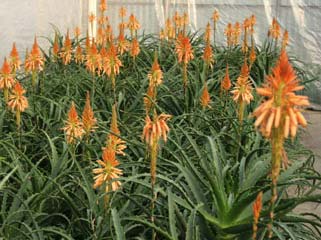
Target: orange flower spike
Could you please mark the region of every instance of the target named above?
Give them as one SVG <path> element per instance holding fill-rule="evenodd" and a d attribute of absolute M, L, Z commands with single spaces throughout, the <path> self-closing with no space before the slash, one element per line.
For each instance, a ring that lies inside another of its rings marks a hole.
<path fill-rule="evenodd" d="M 52 53 L 55 61 L 57 59 L 60 49 L 58 41 L 58 37 L 56 33 L 55 36 L 55 37 L 52 49 Z"/>
<path fill-rule="evenodd" d="M 241 26 L 239 22 L 236 22 L 234 26 L 232 36 L 233 34 L 232 40 L 232 44 L 235 46 L 239 44 L 241 33 Z"/>
<path fill-rule="evenodd" d="M 285 30 L 283 34 L 282 45 L 282 50 L 286 50 L 285 49 L 287 46 L 289 42 L 289 34 L 287 30 Z"/>
<path fill-rule="evenodd" d="M 157 56 L 155 54 L 154 60 L 151 71 L 148 73 L 149 85 L 152 86 L 157 86 L 161 84 L 163 80 L 163 73 L 158 62 Z"/>
<path fill-rule="evenodd" d="M 145 119 L 145 125 L 143 131 L 142 138 L 150 147 L 155 142 L 153 141 L 157 141 L 162 137 L 165 142 L 167 141 L 167 136 L 169 131 L 169 127 L 167 126 L 167 122 L 171 117 L 171 115 L 164 114 L 160 114 L 159 117 L 156 113 L 152 122 L 148 114 Z"/>
<path fill-rule="evenodd" d="M 271 130 L 274 128 L 283 128 L 284 135 L 285 139 L 290 133 L 293 138 L 296 134 L 296 130 L 299 124 L 305 127 L 306 126 L 306 122 L 300 111 L 300 107 L 308 106 L 309 104 L 308 97 L 297 95 L 293 92 L 304 89 L 300 86 L 293 68 L 290 64 L 287 55 L 285 51 L 282 51 L 277 65 L 272 69 L 272 74 L 266 78 L 266 82 L 261 88 L 257 88 L 257 93 L 262 96 L 264 96 L 268 99 L 260 105 L 254 112 L 253 114 L 257 119 L 254 126 L 258 127 L 261 126 L 261 132 L 267 137 L 271 137 Z M 268 124 L 268 122 L 272 122 L 273 124 Z"/>
<path fill-rule="evenodd" d="M 103 14 L 107 9 L 107 5 L 106 0 L 100 0 L 99 8 L 102 13 Z"/>
<path fill-rule="evenodd" d="M 207 85 L 205 82 L 202 94 L 200 99 L 201 105 L 205 110 L 206 107 L 210 107 L 210 105 L 209 105 L 211 100 L 210 97 L 210 95 L 208 91 Z"/>
<path fill-rule="evenodd" d="M 71 40 L 69 36 L 69 30 L 68 30 L 66 35 L 63 48 L 61 49 L 60 56 L 64 65 L 68 65 L 71 61 L 72 55 L 72 45 Z"/>
<path fill-rule="evenodd" d="M 110 127 L 110 132 L 107 136 L 107 142 L 106 140 L 107 147 L 111 147 L 115 152 L 116 154 L 125 156 L 124 150 L 126 149 L 126 142 L 116 135 L 120 135 L 120 131 L 118 127 L 117 113 L 116 109 L 116 107 L 115 103 L 112 107 L 112 117 Z"/>
<path fill-rule="evenodd" d="M 15 84 L 15 80 L 13 74 L 12 75 L 12 70 L 6 58 L 5 58 L 1 69 L 0 78 L 0 89 L 3 89 L 4 93 L 4 97 L 6 104 L 8 101 L 8 97 L 9 91 L 13 86 Z"/>
<path fill-rule="evenodd" d="M 80 27 L 77 26 L 74 30 L 74 35 L 77 41 L 78 41 L 79 38 L 81 34 L 81 30 Z"/>
<path fill-rule="evenodd" d="M 255 201 L 252 206 L 253 216 L 253 232 L 252 239 L 256 239 L 258 227 L 257 226 L 259 219 L 262 208 L 262 200 L 263 194 L 261 191 L 257 196 L 256 200 Z"/>
<path fill-rule="evenodd" d="M 220 16 L 219 17 L 219 13 L 217 9 L 215 9 L 212 16 L 212 19 L 216 24 L 217 22 L 218 21 Z"/>
<path fill-rule="evenodd" d="M 269 35 L 273 38 L 277 40 L 278 40 L 281 34 L 281 28 L 279 24 L 276 19 L 277 18 L 273 18 L 272 24 L 269 31 Z"/>
<path fill-rule="evenodd" d="M 130 50 L 130 54 L 135 60 L 136 56 L 140 53 L 140 48 L 139 43 L 137 39 L 138 38 L 134 38 L 131 43 Z"/>
<path fill-rule="evenodd" d="M 93 25 L 93 23 L 96 19 L 96 17 L 94 13 L 91 13 L 88 18 L 91 25 L 92 23 Z"/>
<path fill-rule="evenodd" d="M 105 39 L 106 39 L 105 36 L 105 32 L 103 28 L 104 27 L 99 26 L 101 27 L 98 27 L 97 32 L 97 36 L 96 43 L 99 45 L 104 45 Z"/>
<path fill-rule="evenodd" d="M 86 53 L 88 54 L 90 50 L 91 46 L 91 45 L 90 41 L 91 43 L 89 36 L 89 32 L 87 31 L 86 39 L 85 44 Z"/>
<path fill-rule="evenodd" d="M 156 92 L 155 88 L 157 88 L 153 85 L 149 85 L 148 89 L 147 90 L 146 97 L 143 98 L 145 108 L 146 112 L 147 115 L 151 110 L 154 103 L 152 102 L 155 101 L 156 97 Z"/>
<path fill-rule="evenodd" d="M 172 22 L 171 22 L 170 18 L 168 18 L 165 23 L 165 28 L 164 33 L 165 31 L 165 37 L 168 39 L 174 39 L 176 35 L 176 32 L 175 27 L 172 26 Z"/>
<path fill-rule="evenodd" d="M 122 19 L 123 21 L 123 19 L 126 15 L 127 13 L 127 9 L 126 8 L 122 6 L 119 10 L 119 15 Z"/>
<path fill-rule="evenodd" d="M 93 74 L 97 73 L 95 72 L 99 73 L 101 69 L 102 65 L 101 61 L 101 57 L 99 53 L 98 52 L 97 47 L 95 43 L 96 42 L 93 42 L 87 54 L 86 55 L 86 66 L 87 70 Z"/>
<path fill-rule="evenodd" d="M 103 73 L 108 75 L 110 78 L 110 76 L 114 77 L 119 74 L 120 70 L 119 70 L 122 65 L 122 63 L 118 57 L 117 55 L 117 51 L 116 47 L 112 44 L 108 50 L 106 56 L 103 61 Z"/>
<path fill-rule="evenodd" d="M 249 58 L 250 64 L 251 67 L 253 63 L 254 63 L 256 59 L 256 54 L 254 46 L 252 46 L 251 49 Z"/>
<path fill-rule="evenodd" d="M 241 69 L 241 73 L 237 80 L 237 81 L 234 88 L 235 89 L 230 92 L 233 94 L 233 100 L 236 102 L 240 103 L 244 103 L 249 104 L 252 99 L 253 101 L 252 89 L 251 85 L 248 79 L 249 77 L 249 69 L 247 64 L 245 60 L 244 63 Z"/>
<path fill-rule="evenodd" d="M 11 110 L 11 111 L 15 112 L 19 111 L 20 112 L 24 112 L 27 107 L 28 109 L 28 101 L 26 97 L 22 95 L 26 94 L 24 93 L 26 92 L 19 82 L 17 81 L 14 86 L 12 90 L 12 92 L 9 97 L 8 105 Z"/>
<path fill-rule="evenodd" d="M 125 39 L 124 31 L 120 31 L 118 38 L 117 51 L 120 55 L 122 55 L 129 50 L 130 45 L 126 38 Z"/>
<path fill-rule="evenodd" d="M 211 31 L 211 26 L 209 22 L 207 23 L 209 24 L 207 24 L 204 36 L 204 39 L 206 43 L 210 43 Z"/>
<path fill-rule="evenodd" d="M 227 64 L 226 68 L 226 72 L 223 80 L 221 83 L 221 89 L 227 92 L 231 87 L 232 86 L 229 74 L 229 68 Z"/>
<path fill-rule="evenodd" d="M 103 28 L 107 23 L 105 16 L 100 16 L 98 19 L 98 23 L 99 27 Z"/>
<path fill-rule="evenodd" d="M 83 51 L 80 45 L 79 44 L 76 48 L 75 55 L 75 61 L 78 65 L 79 64 L 83 63 L 84 59 Z"/>
<path fill-rule="evenodd" d="M 254 27 L 256 23 L 256 16 L 254 15 L 253 14 L 250 18 L 250 32 L 252 36 L 254 33 Z"/>
<path fill-rule="evenodd" d="M 137 19 L 132 13 L 129 18 L 128 26 L 128 30 L 129 29 L 131 33 L 131 37 L 133 38 L 134 36 L 134 32 L 136 32 L 139 28 L 140 30 L 140 24 Z M 137 35 L 136 33 L 135 36 Z"/>
<path fill-rule="evenodd" d="M 228 23 L 227 28 L 226 26 L 225 32 L 224 32 L 227 38 L 227 45 L 228 47 L 232 46 L 233 42 L 233 38 L 232 38 L 234 30 L 232 24 L 230 23 Z"/>
<path fill-rule="evenodd" d="M 108 24 L 105 30 L 105 35 L 106 41 L 108 44 L 112 44 L 113 40 L 114 36 L 113 38 L 113 30 L 111 25 L 109 24 Z"/>
<path fill-rule="evenodd" d="M 94 189 L 98 188 L 104 184 L 106 184 L 105 191 L 106 193 L 112 191 L 116 191 L 121 186 L 121 182 L 117 180 L 123 174 L 122 170 L 121 170 L 116 167 L 120 164 L 119 163 L 116 158 L 114 150 L 110 147 L 106 147 L 103 151 L 103 156 L 102 154 L 103 161 L 101 160 L 97 160 L 98 165 L 99 164 L 98 168 L 93 169 L 93 173 L 96 175 L 94 178 L 95 181 L 93 187 Z"/>
<path fill-rule="evenodd" d="M 193 49 L 188 36 L 183 36 L 181 33 L 178 37 L 176 44 L 176 52 L 178 56 L 178 62 L 181 63 L 183 63 L 182 62 L 186 64 L 191 60 L 194 58 Z"/>
<path fill-rule="evenodd" d="M 82 115 L 83 128 L 85 132 L 86 135 L 89 136 L 90 132 L 94 132 L 95 130 L 97 121 L 95 117 L 94 118 L 94 113 L 91 107 L 90 98 L 89 92 L 87 91 L 86 97 L 86 101 L 84 109 Z"/>
<path fill-rule="evenodd" d="M 83 135 L 85 132 L 83 128 L 83 123 L 79 120 L 77 112 L 75 106 L 74 102 L 72 102 L 71 106 L 68 113 L 68 118 L 66 122 L 65 120 L 65 127 L 61 129 L 64 130 L 67 139 L 67 143 L 74 144 L 77 139 L 81 139 Z"/>
<path fill-rule="evenodd" d="M 203 59 L 206 65 L 210 67 L 211 69 L 213 66 L 214 62 L 212 48 L 209 42 L 208 44 L 206 44 L 203 55 Z"/>
<path fill-rule="evenodd" d="M 10 53 L 10 64 L 13 72 L 15 73 L 17 69 L 18 71 L 20 68 L 21 63 L 18 51 L 17 50 L 15 42 L 14 41 L 12 49 Z"/>
<path fill-rule="evenodd" d="M 36 37 L 35 36 L 34 43 L 32 49 L 30 53 L 26 59 L 25 64 L 25 68 L 26 72 L 33 72 L 42 71 L 44 66 L 44 60 L 42 56 L 41 57 L 41 52 L 38 45 Z"/>
<path fill-rule="evenodd" d="M 16 119 L 17 127 L 19 130 L 21 123 L 21 112 L 24 112 L 27 107 L 28 109 L 28 101 L 24 94 L 26 92 L 19 82 L 16 82 L 14 86 L 11 94 L 10 94 L 8 103 L 7 103 L 10 110 L 16 113 Z"/>

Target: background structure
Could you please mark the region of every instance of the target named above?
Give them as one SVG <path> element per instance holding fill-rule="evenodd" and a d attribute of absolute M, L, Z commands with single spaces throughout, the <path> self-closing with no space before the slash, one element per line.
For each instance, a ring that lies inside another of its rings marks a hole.
<path fill-rule="evenodd" d="M 265 38 L 273 17 L 277 18 L 282 28 L 288 30 L 290 34 L 290 52 L 296 55 L 306 63 L 321 65 L 321 22 L 321 0 L 315 0 L 201 0 L 107 0 L 108 6 L 107 12 L 112 25 L 116 28 L 119 22 L 118 9 L 122 6 L 126 6 L 128 13 L 134 13 L 139 20 L 145 33 L 158 33 L 163 26 L 167 18 L 173 16 L 175 11 L 183 12 L 185 11 L 189 13 L 192 30 L 204 29 L 211 16 L 214 9 L 218 9 L 220 13 L 217 38 L 219 44 L 225 44 L 224 29 L 228 22 L 242 21 L 253 14 L 257 16 L 257 25 L 255 29 L 256 42 L 261 43 Z M 45 50 L 49 43 L 44 37 L 53 37 L 54 33 L 53 24 L 64 34 L 68 28 L 72 31 L 76 26 L 80 26 L 85 34 L 88 26 L 88 16 L 90 12 L 90 5 L 96 0 L 1 0 L 0 7 L 0 63 L 9 53 L 13 42 L 16 42 L 20 55 L 24 56 L 26 48 L 31 48 L 35 34 L 39 37 L 40 44 Z M 321 88 L 320 80 L 311 94 L 316 101 L 321 103 L 320 91 L 315 89 Z"/>

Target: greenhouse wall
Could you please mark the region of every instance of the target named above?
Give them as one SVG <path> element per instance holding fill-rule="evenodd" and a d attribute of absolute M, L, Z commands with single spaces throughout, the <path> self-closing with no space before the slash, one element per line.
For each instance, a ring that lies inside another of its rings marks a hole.
<path fill-rule="evenodd" d="M 218 25 L 217 44 L 225 44 L 224 30 L 228 22 L 242 21 L 254 13 L 258 21 L 255 30 L 255 39 L 257 43 L 262 43 L 266 37 L 268 29 L 273 17 L 277 18 L 282 28 L 288 30 L 290 34 L 290 53 L 297 56 L 306 63 L 313 64 L 321 64 L 321 27 L 319 23 L 321 19 L 321 0 L 201 0 L 109 0 L 108 5 L 108 16 L 113 26 L 118 26 L 119 19 L 118 10 L 121 6 L 125 6 L 129 13 L 134 13 L 139 20 L 145 33 L 159 33 L 160 29 L 164 26 L 165 20 L 173 15 L 175 11 L 188 12 L 190 17 L 190 26 L 193 31 L 200 30 L 202 31 L 211 17 L 214 8 L 218 9 L 221 15 Z M 84 34 L 88 26 L 88 18 L 89 12 L 88 5 L 91 0 L 30 0 L 26 1 L 16 0 L 1 0 L 0 17 L 1 26 L 0 37 L 0 62 L 9 52 L 14 41 L 23 58 L 26 48 L 30 48 L 36 34 L 41 45 L 45 50 L 49 45 L 46 37 L 53 37 L 54 31 L 54 26 L 62 33 L 66 32 L 68 28 L 72 30 L 77 26 L 81 26 Z M 317 92 L 314 97 L 319 98 Z"/>

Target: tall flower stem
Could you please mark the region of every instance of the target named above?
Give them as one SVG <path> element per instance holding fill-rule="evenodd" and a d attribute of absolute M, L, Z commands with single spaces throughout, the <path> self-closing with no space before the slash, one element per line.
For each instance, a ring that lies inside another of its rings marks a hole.
<path fill-rule="evenodd" d="M 92 104 L 94 102 L 95 88 L 95 73 L 93 73 L 92 76 L 92 95 L 91 93 L 92 100 L 91 98 Z"/>
<path fill-rule="evenodd" d="M 151 183 L 152 194 L 151 207 L 151 222 L 154 223 L 155 221 L 154 211 L 155 207 L 155 203 L 157 199 L 157 195 L 155 192 L 156 174 L 157 161 L 158 147 L 158 140 L 155 138 L 153 141 L 151 147 L 150 145 L 151 161 L 150 165 Z M 156 233 L 154 229 L 153 228 L 152 235 L 152 239 L 155 240 L 156 238 Z"/>
<path fill-rule="evenodd" d="M 34 93 L 36 92 L 36 87 L 37 73 L 38 72 L 34 71 L 32 73 L 32 85 Z"/>
<path fill-rule="evenodd" d="M 186 94 L 186 90 L 188 82 L 187 71 L 187 63 L 184 62 L 183 65 L 183 80 L 184 94 Z"/>
<path fill-rule="evenodd" d="M 272 226 L 273 226 L 275 205 L 277 198 L 277 183 L 280 172 L 282 158 L 282 154 L 284 138 L 284 131 L 282 127 L 277 128 L 273 128 L 272 133 L 272 157 L 271 184 L 271 189 L 272 195 L 270 205 L 270 222 L 268 226 L 269 235 L 268 233 L 269 240 L 270 239 L 271 239 L 273 235 Z M 280 124 L 280 126 L 283 126 L 283 124 Z"/>

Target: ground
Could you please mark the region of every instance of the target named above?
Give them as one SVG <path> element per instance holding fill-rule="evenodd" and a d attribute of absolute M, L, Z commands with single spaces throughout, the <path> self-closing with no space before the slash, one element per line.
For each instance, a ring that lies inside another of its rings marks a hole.
<path fill-rule="evenodd" d="M 303 145 L 310 149 L 316 154 L 315 168 L 321 175 L 321 111 L 306 111 L 304 114 L 308 122 L 308 125 L 306 129 L 302 135 L 302 141 Z M 321 217 L 321 204 L 309 203 L 308 203 L 300 205 L 297 209 L 297 211 L 301 213 L 306 212 L 312 212 L 317 215 Z"/>

